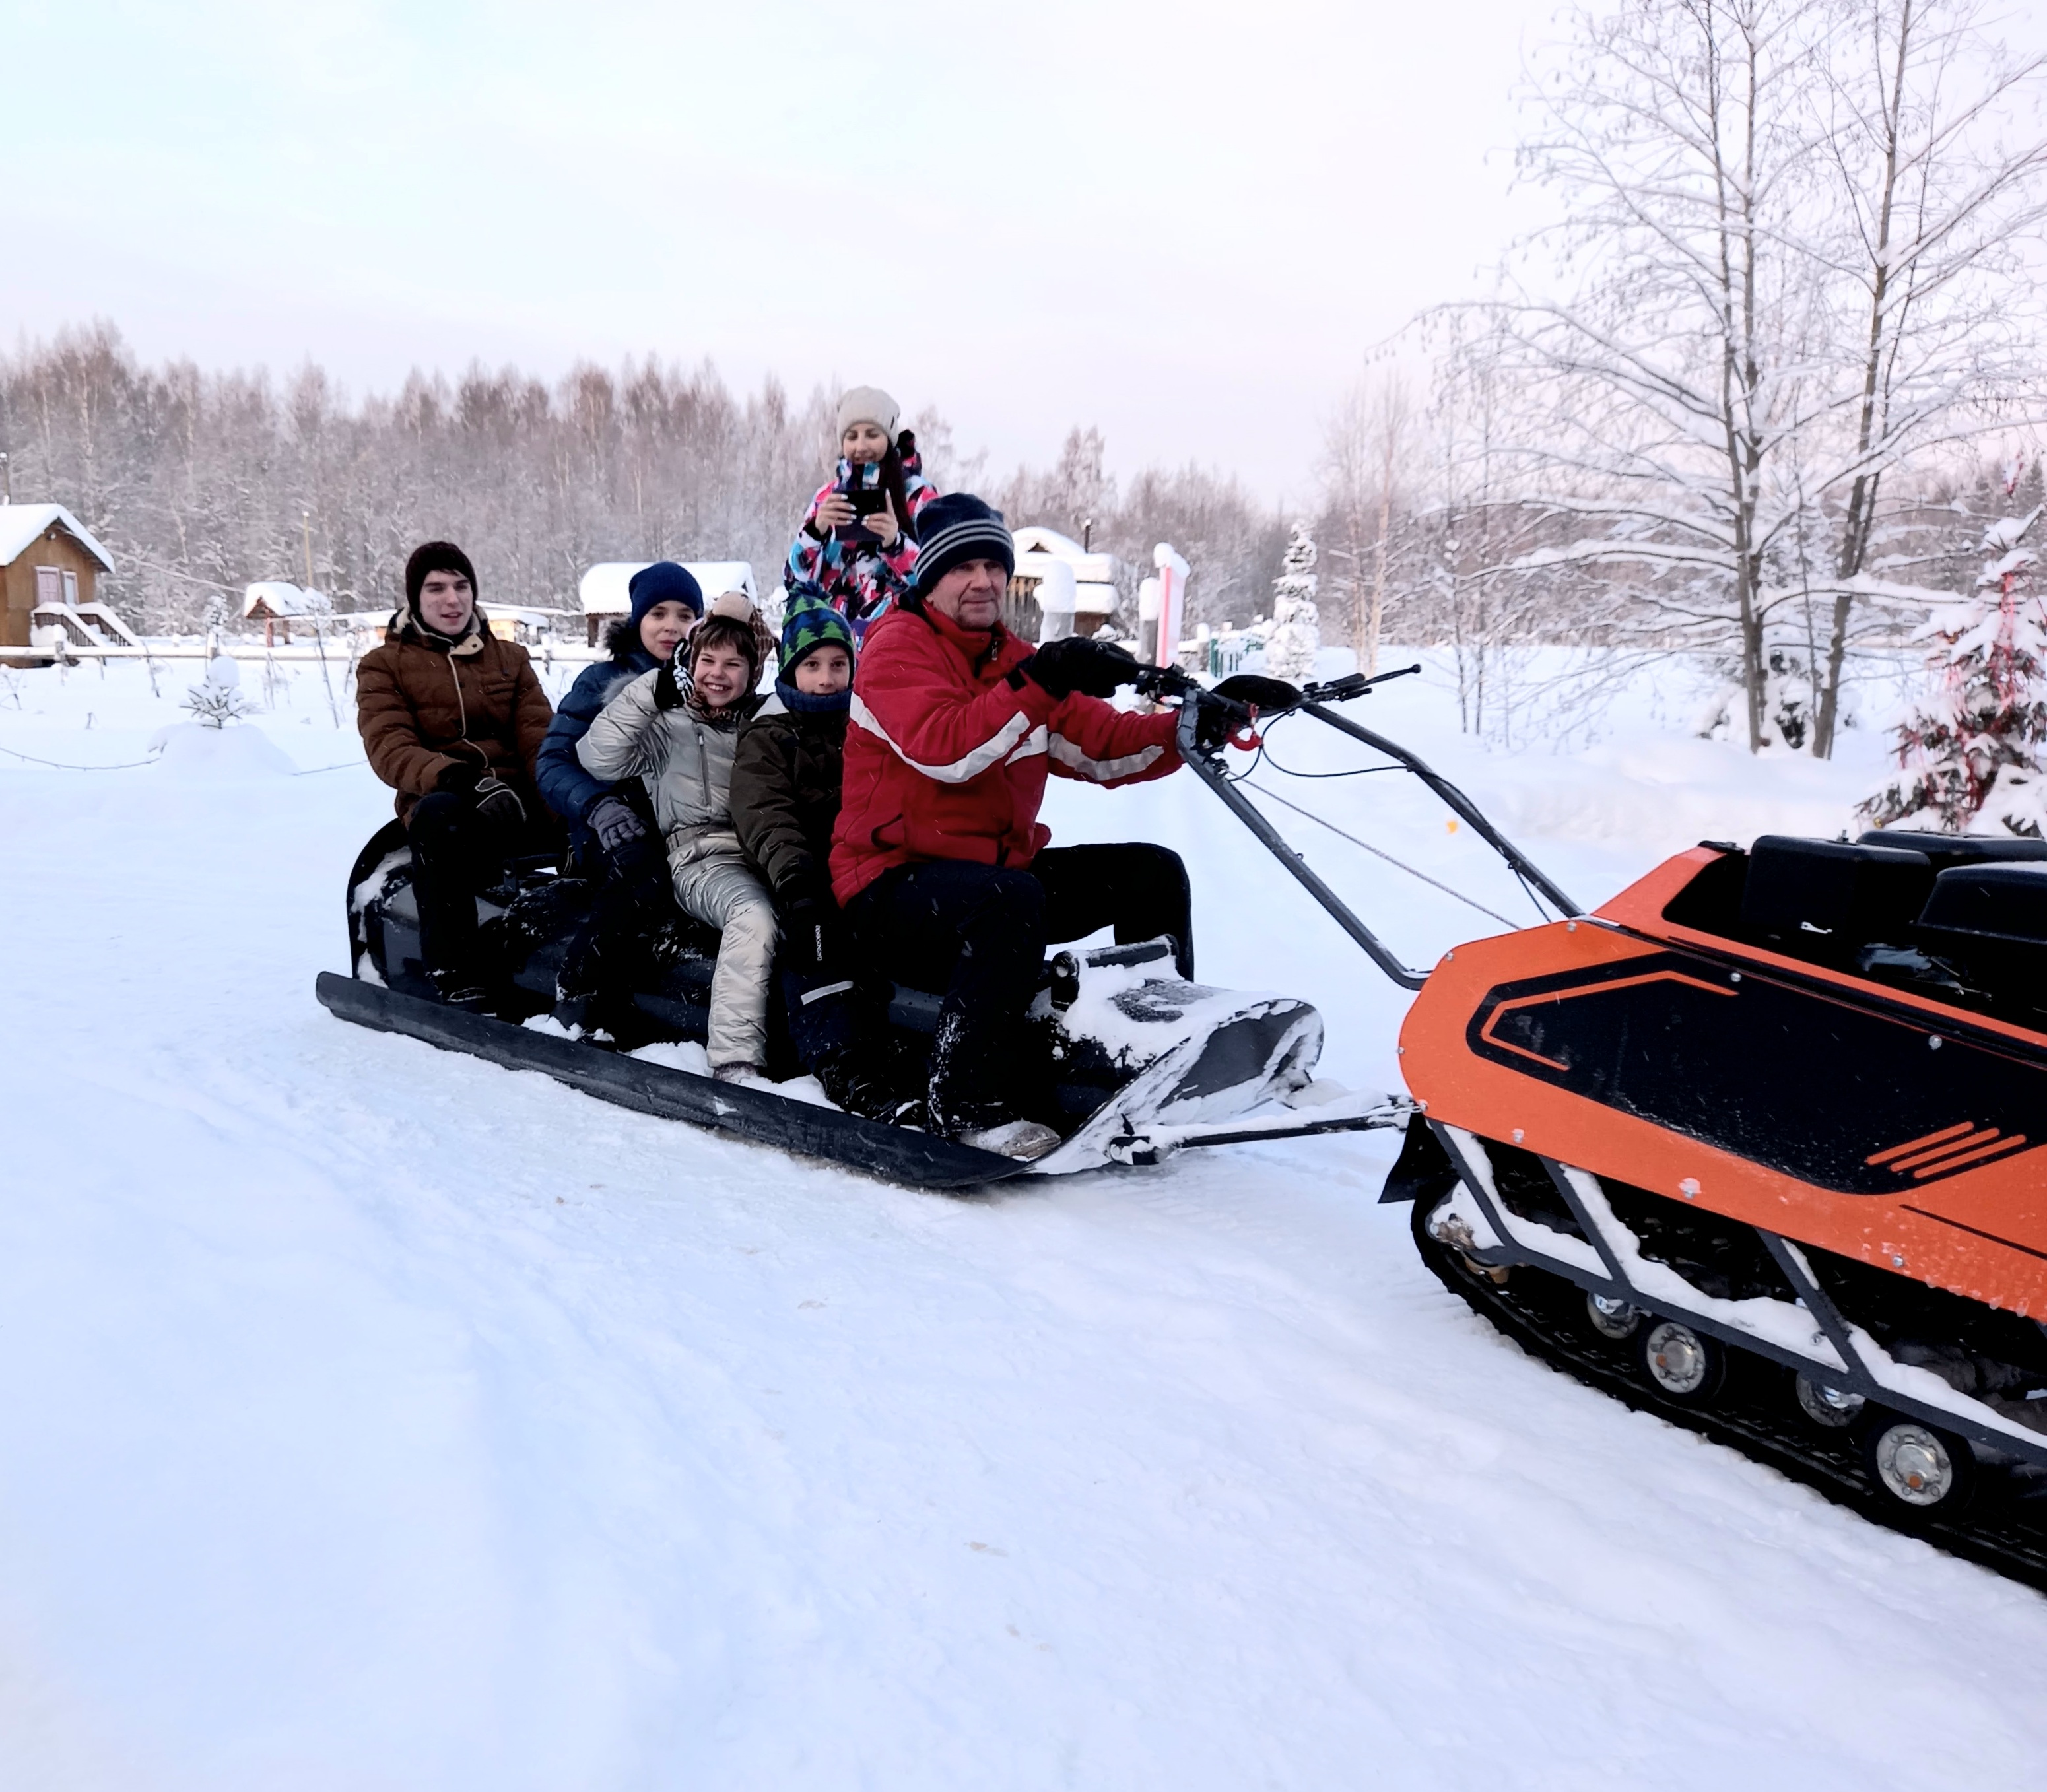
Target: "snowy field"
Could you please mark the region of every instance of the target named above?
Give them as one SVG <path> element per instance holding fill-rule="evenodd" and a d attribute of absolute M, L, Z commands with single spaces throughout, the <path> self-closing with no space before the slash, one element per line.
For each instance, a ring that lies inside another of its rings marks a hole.
<path fill-rule="evenodd" d="M 1837 1510 L 1763 1468 L 1578 1388 L 1522 1356 L 1441 1289 L 1412 1254 L 1405 1209 L 1374 1205 L 1392 1144 L 1373 1136 L 1240 1148 L 981 1200 L 931 1198 L 606 1107 L 551 1083 L 344 1026 L 313 1001 L 315 973 L 344 966 L 342 878 L 390 806 L 306 668 L 256 722 L 276 750 L 90 772 L 34 767 L 139 761 L 193 672 L 0 672 L 0 939 L 7 1167 L 0 1232 L 0 1784 L 10 1790 L 720 1788 L 1850 1788 L 2018 1786 L 2047 1761 L 2047 1601 Z M 1681 733 L 1697 694 L 1646 691 L 1588 750 L 1492 755 L 1459 737 L 1439 670 L 1357 706 L 1465 784 L 1570 892 L 1591 904 L 1697 838 L 1840 830 L 1879 772 L 1881 739 L 1857 730 L 1836 763 L 1767 762 Z M 1157 838 L 1191 860 L 1204 977 L 1310 997 L 1329 1023 L 1326 1074 L 1392 1086 L 1400 998 L 1189 777 L 1125 794 L 1059 788 L 1047 815 L 1061 838 Z M 1433 799 L 1393 776 L 1297 783 L 1267 766 L 1260 782 L 1519 920 L 1527 901 Z M 1499 925 L 1279 809 L 1283 826 L 1413 962 Z M 1298 720 L 1274 732 L 1273 758 L 1294 771 L 1340 764 Z"/>

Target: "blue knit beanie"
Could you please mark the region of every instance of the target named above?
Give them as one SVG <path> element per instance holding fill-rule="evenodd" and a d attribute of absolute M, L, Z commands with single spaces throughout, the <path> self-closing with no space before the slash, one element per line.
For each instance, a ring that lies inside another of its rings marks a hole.
<path fill-rule="evenodd" d="M 844 616 L 833 606 L 823 588 L 814 582 L 806 582 L 791 587 L 787 596 L 780 645 L 780 676 L 785 680 L 791 677 L 797 665 L 814 650 L 829 644 L 844 647 L 850 664 L 856 653 L 853 632 Z"/>
<path fill-rule="evenodd" d="M 935 497 L 920 512 L 916 525 L 919 546 L 911 588 L 919 597 L 927 594 L 945 573 L 968 561 L 983 558 L 999 561 L 1012 575 L 1015 569 L 1014 544 L 1001 513 L 972 493 L 950 493 Z"/>
<path fill-rule="evenodd" d="M 636 631 L 650 610 L 664 601 L 679 602 L 700 618 L 704 612 L 703 596 L 698 582 L 687 569 L 676 563 L 664 560 L 648 564 L 633 575 L 628 585 L 630 603 L 629 622 Z"/>

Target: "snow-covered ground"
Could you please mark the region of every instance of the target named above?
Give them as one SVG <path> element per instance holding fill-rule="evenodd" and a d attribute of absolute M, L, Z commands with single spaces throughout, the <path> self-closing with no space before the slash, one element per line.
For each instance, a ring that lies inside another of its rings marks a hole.
<path fill-rule="evenodd" d="M 1411 1255 L 1404 1209 L 1374 1205 L 1391 1144 L 1371 1136 L 1241 1148 L 985 1199 L 934 1198 L 618 1111 L 552 1085 L 335 1022 L 312 1000 L 314 973 L 342 965 L 342 877 L 389 806 L 311 675 L 275 691 L 257 726 L 303 776 L 253 751 L 93 772 L 35 768 L 141 760 L 191 672 L 0 672 L 0 1085 L 8 1092 L 0 1227 L 0 1785 L 15 1789 L 698 1788 L 1975 1787 L 2021 1784 L 2047 1759 L 2047 1601 L 1845 1514 L 1763 1469 L 1581 1389 L 1521 1356 L 1443 1292 Z M 1586 902 L 1697 837 L 1840 830 L 1878 770 L 1879 740 L 1852 733 L 1843 761 L 1766 762 L 1635 722 L 1582 753 L 1492 757 L 1462 741 L 1438 678 L 1376 695 L 1360 714 L 1438 760 Z M 1063 838 L 1156 837 L 1190 857 L 1205 977 L 1309 995 L 1329 1020 L 1329 1074 L 1391 1086 L 1401 1000 L 1188 777 L 1118 795 L 1060 788 L 1048 816 Z M 1516 919 L 1527 902 L 1433 799 L 1393 776 L 1297 783 L 1267 766 L 1255 779 Z M 1283 810 L 1283 825 L 1414 962 L 1496 925 Z M 1296 771 L 1341 763 L 1301 721 L 1274 731 L 1272 758 Z"/>

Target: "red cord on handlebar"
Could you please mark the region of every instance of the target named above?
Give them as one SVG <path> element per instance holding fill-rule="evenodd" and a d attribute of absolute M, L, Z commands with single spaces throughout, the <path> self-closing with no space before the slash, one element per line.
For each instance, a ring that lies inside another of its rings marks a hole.
<path fill-rule="evenodd" d="M 1262 744 L 1262 736 L 1256 727 L 1259 712 L 1256 705 L 1248 706 L 1250 720 L 1241 734 L 1233 731 L 1227 738 L 1227 744 L 1242 751 L 1251 752 L 1258 750 Z"/>

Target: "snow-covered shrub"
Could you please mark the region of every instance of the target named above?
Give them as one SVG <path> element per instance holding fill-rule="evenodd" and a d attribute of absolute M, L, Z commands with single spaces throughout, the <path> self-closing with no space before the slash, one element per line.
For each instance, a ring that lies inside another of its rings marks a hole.
<path fill-rule="evenodd" d="M 2037 555 L 2023 540 L 2042 513 L 2039 505 L 2025 516 L 1999 517 L 1985 529 L 1981 548 L 1990 555 L 1972 592 L 1937 606 L 1913 638 L 1932 643 L 1933 689 L 1916 704 L 1897 731 L 1900 775 L 1863 806 L 1861 812 L 1880 826 L 1898 824 L 1946 832 L 2010 833 L 2039 838 L 2047 821 L 2047 770 L 2041 761 L 2047 733 L 2047 614 L 2035 583 Z"/>
<path fill-rule="evenodd" d="M 1810 736 L 1813 711 L 1813 680 L 1805 664 L 1782 648 L 1772 648 L 1767 654 L 1764 668 L 1763 709 L 1765 723 L 1763 746 L 1782 745 L 1794 751 L 1803 749 Z M 1734 740 L 1746 733 L 1746 699 L 1743 686 L 1739 682 L 1727 683 L 1698 714 L 1693 731 L 1703 739 Z"/>
<path fill-rule="evenodd" d="M 1298 682 L 1312 679 L 1320 647 L 1318 610 L 1316 605 L 1318 551 L 1305 523 L 1296 523 L 1283 556 L 1282 576 L 1274 581 L 1275 606 L 1272 625 L 1266 642 L 1265 671 L 1273 677 Z"/>
<path fill-rule="evenodd" d="M 190 687 L 183 705 L 202 726 L 219 729 L 231 720 L 238 720 L 256 711 L 239 689 L 239 668 L 231 656 L 222 654 L 209 661 L 201 682 Z"/>

